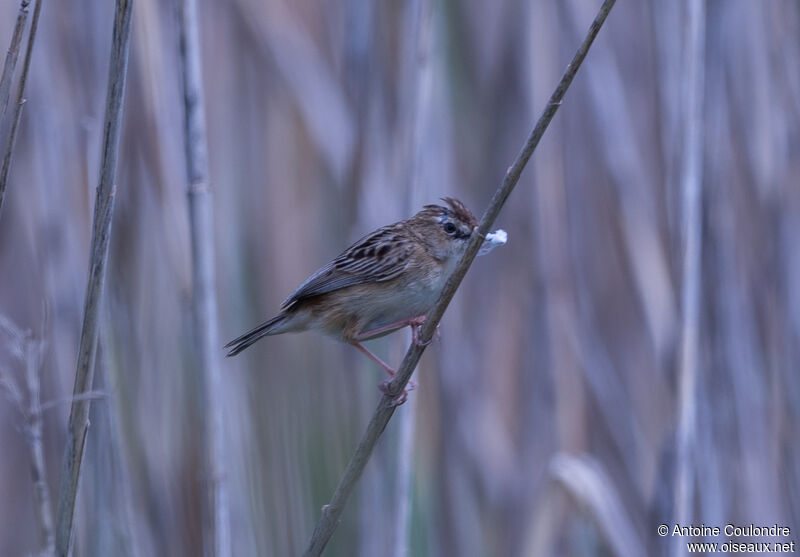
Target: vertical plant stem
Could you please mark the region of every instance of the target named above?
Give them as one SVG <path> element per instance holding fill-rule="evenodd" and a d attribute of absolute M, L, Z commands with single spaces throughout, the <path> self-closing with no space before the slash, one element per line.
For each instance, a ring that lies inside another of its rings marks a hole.
<path fill-rule="evenodd" d="M 40 373 L 41 343 L 30 339 L 25 339 L 25 362 L 26 370 L 25 377 L 27 386 L 29 407 L 27 413 L 26 435 L 30 438 L 28 444 L 31 460 L 31 472 L 33 481 L 34 503 L 41 536 L 41 548 L 40 555 L 49 556 L 53 554 L 55 541 L 53 526 L 53 511 L 47 483 L 44 450 L 42 438 L 42 408 L 40 402 Z"/>
<path fill-rule="evenodd" d="M 218 353 L 218 324 L 214 265 L 213 202 L 209 174 L 197 10 L 195 0 L 179 0 L 180 60 L 183 91 L 185 148 L 188 184 L 188 196 L 193 262 L 193 298 L 199 373 L 204 397 L 206 466 L 208 486 L 205 500 L 204 531 L 210 534 L 214 557 L 224 557 L 230 554 L 230 538 L 227 484 L 225 479 L 224 428 L 220 368 Z"/>
<path fill-rule="evenodd" d="M 395 523 L 394 542 L 392 556 L 397 557 L 404 557 L 408 555 L 409 548 L 411 513 L 414 488 L 413 474 L 414 470 L 414 432 L 418 402 L 416 397 L 410 397 L 406 404 L 411 406 L 401 415 L 397 459 L 398 457 L 396 487 L 397 519 Z"/>
<path fill-rule="evenodd" d="M 101 161 L 94 213 L 89 273 L 74 389 L 76 399 L 72 402 L 62 469 L 58 505 L 56 533 L 56 552 L 59 557 L 66 557 L 71 551 L 74 528 L 74 511 L 79 485 L 81 466 L 83 460 L 91 399 L 79 398 L 92 388 L 100 317 L 100 303 L 102 298 L 115 196 L 115 178 L 121 131 L 125 85 L 127 70 L 133 0 L 117 0 L 113 27 L 108 86 L 104 122 Z"/>
<path fill-rule="evenodd" d="M 403 166 L 409 170 L 403 173 L 403 185 L 409 193 L 409 210 L 422 204 L 424 198 L 423 191 L 427 189 L 422 182 L 422 143 L 432 79 L 430 63 L 433 0 L 410 0 L 408 4 L 410 12 L 410 28 L 408 77 L 414 85 L 414 90 L 408 92 L 412 100 L 408 111 L 411 121 L 407 142 L 407 159 Z M 397 517 L 395 522 L 392 557 L 407 557 L 409 549 L 411 517 L 414 488 L 414 433 L 418 408 L 418 397 L 412 395 L 406 404 L 407 408 L 400 417 L 397 459 L 396 500 Z"/>
<path fill-rule="evenodd" d="M 687 0 L 689 19 L 689 34 L 685 54 L 686 75 L 684 79 L 685 127 L 682 180 L 681 184 L 684 227 L 684 244 L 682 282 L 682 315 L 678 401 L 678 415 L 675 496 L 675 524 L 691 524 L 693 501 L 694 475 L 694 444 L 696 424 L 696 388 L 698 368 L 698 346 L 700 311 L 701 265 L 701 191 L 703 164 L 703 121 L 705 0 Z M 677 557 L 686 553 L 685 541 L 675 538 L 671 553 Z"/>
<path fill-rule="evenodd" d="M 2 77 L 0 77 L 0 122 L 3 122 L 5 115 L 10 94 L 11 82 L 12 82 L 18 56 L 21 41 L 27 19 L 30 0 L 22 0 L 20 6 L 12 35 L 11 42 L 4 63 Z"/>
<path fill-rule="evenodd" d="M 11 126 L 0 166 L 0 214 L 1 214 L 10 168 L 17 131 L 24 103 L 24 92 L 27 81 L 41 8 L 42 0 L 36 0 L 22 71 L 18 85 L 17 95 L 13 113 Z M 13 73 L 13 63 L 8 76 L 4 73 L 2 80 L 8 77 L 9 83 L 3 85 L 10 88 L 11 73 Z M 4 101 L 2 98 L 3 104 L 2 110 L 3 116 L 0 122 L 4 121 L 7 98 L 7 93 Z M 21 12 L 28 7 L 21 7 Z M 19 30 L 15 27 L 15 34 Z M 7 57 L 6 63 L 10 62 Z M 16 60 L 16 55 L 12 56 Z"/>
<path fill-rule="evenodd" d="M 42 432 L 42 413 L 45 408 L 40 399 L 40 373 L 43 342 L 35 340 L 29 332 L 24 332 L 0 314 L 0 329 L 11 337 L 12 344 L 10 352 L 21 360 L 24 366 L 23 378 L 25 385 L 24 390 L 7 370 L 0 368 L 0 389 L 19 410 L 23 419 L 22 430 L 30 458 L 30 469 L 33 485 L 33 500 L 41 541 L 41 549 L 38 553 L 41 557 L 52 556 L 54 547 L 53 518 L 52 507 L 48 489 Z"/>
<path fill-rule="evenodd" d="M 411 344 L 396 374 L 387 387 L 387 391 L 381 399 L 328 505 L 324 506 L 304 556 L 311 557 L 320 555 L 337 527 L 341 513 L 374 448 L 395 410 L 392 402 L 404 389 L 424 350 L 424 345 L 430 341 L 443 314 L 475 257 L 487 233 L 519 179 L 522 172 L 560 105 L 564 96 L 587 53 L 614 4 L 616 0 L 605 0 L 581 45 L 573 57 L 535 126 L 495 193 L 476 230 L 472 235 L 465 252 L 448 279 L 439 300 L 427 316 L 419 332 L 420 346 Z"/>

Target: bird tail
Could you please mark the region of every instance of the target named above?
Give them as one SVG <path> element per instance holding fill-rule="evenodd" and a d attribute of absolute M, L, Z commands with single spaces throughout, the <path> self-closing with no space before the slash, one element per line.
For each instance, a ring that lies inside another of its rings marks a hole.
<path fill-rule="evenodd" d="M 224 347 L 230 349 L 227 354 L 228 357 L 235 356 L 250 346 L 263 337 L 286 332 L 286 327 L 281 327 L 282 323 L 290 316 L 286 313 L 280 313 L 280 314 L 265 322 L 259 325 L 253 329 L 228 343 Z"/>

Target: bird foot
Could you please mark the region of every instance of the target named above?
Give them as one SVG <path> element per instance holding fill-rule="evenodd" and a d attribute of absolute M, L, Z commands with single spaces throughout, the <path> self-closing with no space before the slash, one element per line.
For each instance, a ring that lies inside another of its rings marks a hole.
<path fill-rule="evenodd" d="M 416 382 L 409 380 L 407 388 L 402 391 L 402 393 L 397 396 L 392 400 L 391 405 L 393 408 L 401 405 L 407 401 L 408 391 L 416 389 Z M 385 380 L 378 385 L 378 389 L 384 394 L 391 397 L 397 393 L 392 392 L 389 386 L 392 378 L 389 379 Z"/>
<path fill-rule="evenodd" d="M 413 319 L 409 324 L 412 332 L 412 342 L 415 346 L 422 347 L 427 347 L 435 339 L 437 341 L 441 339 L 440 328 L 437 324 L 434 337 L 426 342 L 422 342 L 419 336 L 419 330 L 426 320 L 424 315 Z"/>

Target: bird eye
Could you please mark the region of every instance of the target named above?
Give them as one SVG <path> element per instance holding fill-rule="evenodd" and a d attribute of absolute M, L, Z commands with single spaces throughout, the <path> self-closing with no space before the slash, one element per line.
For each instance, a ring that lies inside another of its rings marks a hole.
<path fill-rule="evenodd" d="M 456 232 L 457 228 L 452 222 L 446 222 L 443 227 L 445 232 L 450 235 L 454 234 Z"/>

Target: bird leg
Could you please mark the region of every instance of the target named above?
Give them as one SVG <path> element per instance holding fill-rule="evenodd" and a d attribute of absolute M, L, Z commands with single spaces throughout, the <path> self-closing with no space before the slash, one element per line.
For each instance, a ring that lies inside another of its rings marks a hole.
<path fill-rule="evenodd" d="M 412 344 L 422 347 L 430 344 L 430 340 L 424 343 L 420 341 L 418 334 L 420 328 L 426 319 L 425 315 L 415 317 L 392 323 L 387 325 L 359 333 L 355 338 L 358 341 L 374 338 L 383 334 L 394 331 L 406 326 L 410 326 L 412 333 Z M 438 325 L 434 336 L 438 339 L 440 336 Z"/>
<path fill-rule="evenodd" d="M 385 394 L 390 395 L 388 388 L 389 381 L 396 375 L 396 371 L 393 369 L 381 359 L 370 351 L 359 342 L 353 342 L 352 345 L 385 370 L 390 377 L 391 378 L 384 381 L 379 384 L 379 390 Z M 401 405 L 407 400 L 408 390 L 413 390 L 416 388 L 416 384 L 413 380 L 409 380 L 407 387 L 397 398 L 392 401 L 392 406 L 397 406 Z"/>
<path fill-rule="evenodd" d="M 422 347 L 428 346 L 435 339 L 439 341 L 441 337 L 439 324 L 437 325 L 433 337 L 426 342 L 422 342 L 419 338 L 419 330 L 426 320 L 424 315 L 409 320 L 412 333 L 412 342 L 415 346 Z"/>
<path fill-rule="evenodd" d="M 392 377 L 396 374 L 396 371 L 393 369 L 381 359 L 366 348 L 359 342 L 357 341 L 352 343 L 352 345 L 381 367 Z"/>
<path fill-rule="evenodd" d="M 426 320 L 425 315 L 415 317 L 388 324 L 374 329 L 363 331 L 355 336 L 351 344 L 363 353 L 387 372 L 391 378 L 396 374 L 395 370 L 361 344 L 361 341 L 371 339 L 394 331 L 407 326 L 411 327 L 412 337 L 412 343 L 416 346 L 423 347 L 428 345 L 432 340 L 423 343 L 419 338 L 419 329 Z M 393 400 L 393 406 L 398 406 L 406 402 L 408 390 L 412 390 L 416 388 L 416 384 L 413 380 L 409 380 L 407 387 L 397 398 Z M 380 383 L 379 388 L 384 394 L 391 395 L 388 389 L 390 378 Z M 440 338 L 439 327 L 437 326 L 435 334 L 435 338 Z"/>

